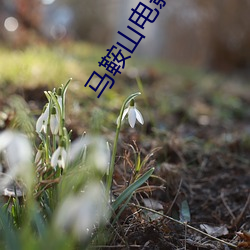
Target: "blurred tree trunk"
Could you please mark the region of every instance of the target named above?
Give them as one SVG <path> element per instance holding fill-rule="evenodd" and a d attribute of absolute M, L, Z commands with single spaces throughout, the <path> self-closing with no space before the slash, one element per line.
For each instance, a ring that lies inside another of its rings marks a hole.
<path fill-rule="evenodd" d="M 19 36 L 19 41 L 20 45 L 24 45 L 27 44 L 32 41 L 35 37 L 43 35 L 40 33 L 41 21 L 42 21 L 41 14 L 41 4 L 39 0 L 15 0 L 16 10 L 16 18 L 18 19 L 19 25 L 19 30 L 18 28 Z"/>
<path fill-rule="evenodd" d="M 213 5 L 212 15 L 213 17 L 208 25 L 209 39 L 210 37 L 209 43 L 211 54 L 210 52 L 209 62 L 210 67 L 225 71 L 230 71 L 234 69 L 244 69 L 250 66 L 250 14 L 250 0 L 219 0 L 221 1 L 214 0 L 210 1 Z"/>
<path fill-rule="evenodd" d="M 64 1 L 69 3 L 74 12 L 75 19 L 74 23 L 75 37 L 79 39 L 84 39 L 89 41 L 98 43 L 103 44 L 108 44 L 112 41 L 114 29 L 114 24 L 117 20 L 113 17 L 115 13 L 114 12 L 116 5 L 116 0 L 82 0 L 80 1 L 78 0 Z"/>
<path fill-rule="evenodd" d="M 16 0 L 15 3 L 16 4 L 17 18 L 19 20 L 19 24 L 25 29 L 28 30 L 39 31 L 41 22 L 41 5 L 40 1 L 36 0 Z"/>
<path fill-rule="evenodd" d="M 250 0 L 244 0 L 181 0 L 177 1 L 173 0 L 168 0 L 164 11 L 166 12 L 165 22 L 165 41 L 164 56 L 167 58 L 176 62 L 199 65 L 218 70 L 227 71 L 247 69 L 250 65 L 250 14 Z"/>

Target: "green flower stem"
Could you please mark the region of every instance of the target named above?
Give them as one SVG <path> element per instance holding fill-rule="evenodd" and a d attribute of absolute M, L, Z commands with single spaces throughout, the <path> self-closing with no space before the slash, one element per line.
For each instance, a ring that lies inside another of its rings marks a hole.
<path fill-rule="evenodd" d="M 66 126 L 65 125 L 65 101 L 66 97 L 65 99 L 67 89 L 70 82 L 71 82 L 72 78 L 70 78 L 66 84 L 65 85 L 64 87 L 63 85 L 62 94 L 62 127 Z"/>
<path fill-rule="evenodd" d="M 107 192 L 108 194 L 111 190 L 113 180 L 113 176 L 114 170 L 115 160 L 117 149 L 119 135 L 121 126 L 122 116 L 126 106 L 129 102 L 137 96 L 141 94 L 140 92 L 136 92 L 138 93 L 131 94 L 124 102 L 121 108 L 119 116 L 116 130 L 116 134 L 114 142 L 114 144 L 111 161 L 109 171 L 107 178 Z"/>
<path fill-rule="evenodd" d="M 50 161 L 50 156 L 49 158 L 51 148 L 50 147 L 50 139 L 48 131 L 49 131 L 50 127 L 50 117 L 52 109 L 52 102 L 50 97 L 49 99 L 49 94 L 47 97 L 47 92 L 45 92 L 45 94 L 48 99 L 49 103 L 48 102 L 49 108 L 49 114 L 46 132 L 45 137 L 45 151 L 46 159 L 46 163 L 47 165 Z"/>
<path fill-rule="evenodd" d="M 53 153 L 56 149 L 56 135 L 52 135 L 52 141 L 53 145 L 52 143 L 53 147 Z"/>

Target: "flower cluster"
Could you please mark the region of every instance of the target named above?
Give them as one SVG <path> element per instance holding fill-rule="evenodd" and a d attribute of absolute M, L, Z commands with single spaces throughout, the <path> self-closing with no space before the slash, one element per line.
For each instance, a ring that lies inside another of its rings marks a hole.
<path fill-rule="evenodd" d="M 141 112 L 136 108 L 134 98 L 141 93 L 132 94 L 123 103 L 117 122 L 116 134 L 111 152 L 108 141 L 99 136 L 91 136 L 87 134 L 71 142 L 70 135 L 65 126 L 65 94 L 69 83 L 51 91 L 44 91 L 48 100 L 36 123 L 36 132 L 40 140 L 34 157 L 30 138 L 20 133 L 9 131 L 0 132 L 0 178 L 0 191 L 3 195 L 16 197 L 7 205 L 12 208 L 5 211 L 10 214 L 16 229 L 22 221 L 22 210 L 19 206 L 18 197 L 23 196 L 25 210 L 30 209 L 25 215 L 25 219 L 32 228 L 36 226 L 39 231 L 45 229 L 56 231 L 56 241 L 69 236 L 70 241 L 80 243 L 87 246 L 92 236 L 98 232 L 99 227 L 103 226 L 111 219 L 111 215 L 129 199 L 140 185 L 148 179 L 153 172 L 153 168 L 141 176 L 141 172 L 132 184 L 116 198 L 112 194 L 113 177 L 119 134 L 122 120 L 127 116 L 130 125 L 133 129 L 137 119 L 142 125 L 144 121 Z M 31 232 L 28 227 L 22 231 Z M 25 201 L 30 201 L 29 206 L 25 205 Z M 115 221 L 119 216 L 120 212 L 118 212 Z M 11 237 L 16 239 L 20 237 Z M 41 220 L 45 219 L 46 223 Z"/>
<path fill-rule="evenodd" d="M 36 131 L 42 141 L 39 147 L 35 158 L 35 162 L 40 170 L 41 169 L 46 170 L 49 165 L 57 171 L 57 167 L 64 169 L 66 165 L 67 157 L 67 153 L 66 153 L 69 142 L 68 132 L 64 126 L 65 116 L 65 93 L 69 82 L 64 86 L 62 85 L 56 92 L 55 88 L 53 91 L 45 91 L 45 94 L 49 102 L 44 106 L 43 111 L 36 123 Z"/>
<path fill-rule="evenodd" d="M 49 127 L 51 132 L 53 135 L 57 135 L 59 131 L 60 123 L 62 112 L 62 103 L 61 88 L 59 88 L 59 94 L 54 93 L 50 93 L 54 95 L 55 99 L 55 103 L 49 99 L 49 102 L 45 105 L 42 113 L 38 119 L 36 125 L 36 131 L 38 134 L 43 132 L 45 135 L 47 132 L 47 128 Z"/>

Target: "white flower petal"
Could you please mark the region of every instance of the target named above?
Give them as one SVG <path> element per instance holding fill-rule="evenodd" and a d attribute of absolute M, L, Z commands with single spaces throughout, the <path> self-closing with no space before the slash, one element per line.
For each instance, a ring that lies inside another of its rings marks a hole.
<path fill-rule="evenodd" d="M 124 119 L 130 108 L 126 108 L 123 113 L 122 120 Z"/>
<path fill-rule="evenodd" d="M 0 151 L 1 151 L 6 148 L 13 138 L 14 135 L 13 132 L 7 130 L 1 133 L 0 134 Z"/>
<path fill-rule="evenodd" d="M 65 149 L 61 146 L 59 146 L 53 154 L 51 158 L 51 165 L 54 169 L 58 165 L 59 167 L 64 169 L 66 164 L 67 158 L 67 153 Z"/>
<path fill-rule="evenodd" d="M 42 113 L 40 117 L 38 119 L 36 123 L 36 132 L 39 133 L 42 131 L 42 127 L 44 122 L 44 113 Z"/>
<path fill-rule="evenodd" d="M 49 115 L 49 106 L 48 104 L 45 110 L 40 116 L 37 121 L 36 126 L 36 132 L 39 133 L 42 131 L 44 131 L 45 134 L 47 130 L 47 126 Z"/>
<path fill-rule="evenodd" d="M 59 104 L 61 110 L 62 112 L 62 96 L 57 96 L 57 100 Z"/>
<path fill-rule="evenodd" d="M 141 113 L 140 112 L 140 111 L 135 108 L 136 118 L 141 124 L 144 124 L 144 120 Z"/>
<path fill-rule="evenodd" d="M 86 135 L 84 137 L 76 139 L 71 145 L 67 154 L 67 162 L 70 164 L 76 160 L 85 161 L 86 163 L 87 161 L 86 166 L 95 166 L 99 171 L 103 172 L 107 171 L 110 161 L 110 151 L 108 147 L 107 146 L 107 142 L 101 137 L 94 137 Z M 88 154 L 86 154 L 86 149 L 88 152 Z"/>
<path fill-rule="evenodd" d="M 49 114 L 49 106 L 51 105 L 47 104 L 47 106 L 44 112 L 44 120 L 48 122 Z"/>
<path fill-rule="evenodd" d="M 54 224 L 55 222 L 56 229 L 60 229 L 58 230 L 65 233 L 71 233 L 78 239 L 84 240 L 90 237 L 96 225 L 102 222 L 106 221 L 109 214 L 108 204 L 104 199 L 104 191 L 100 183 L 95 182 L 88 185 L 80 195 L 71 195 L 66 198 L 61 205 L 58 210 L 56 214 Z"/>
<path fill-rule="evenodd" d="M 63 148 L 62 147 L 61 154 L 62 157 L 65 161 L 66 163 L 67 157 L 67 153 L 65 149 Z"/>
<path fill-rule="evenodd" d="M 82 155 L 85 150 L 86 152 L 86 146 L 89 142 L 88 136 L 85 136 L 77 139 L 72 143 L 71 144 L 68 153 L 68 162 L 71 163 L 77 159 L 78 157 Z"/>
<path fill-rule="evenodd" d="M 59 123 L 58 116 L 56 114 L 52 114 L 50 120 L 50 125 L 51 133 L 54 135 L 58 134 L 59 128 Z"/>
<path fill-rule="evenodd" d="M 110 153 L 107 147 L 107 145 L 106 141 L 101 138 L 94 138 L 93 143 L 94 146 L 93 151 L 93 158 L 91 157 L 94 161 L 96 167 L 102 172 L 107 172 L 107 168 L 109 167 L 110 157 Z"/>
<path fill-rule="evenodd" d="M 121 121 L 124 119 L 129 110 L 129 108 L 126 108 L 123 113 Z M 116 123 L 117 124 L 118 124 L 120 116 L 118 116 Z"/>
<path fill-rule="evenodd" d="M 33 154 L 32 149 L 30 142 L 26 136 L 22 134 L 15 132 L 9 131 L 5 131 L 0 134 L 0 151 L 5 150 L 4 158 L 8 165 L 8 169 L 5 178 L 1 179 L 0 188 L 4 188 L 12 181 L 18 177 L 21 177 L 28 188 L 33 180 L 32 161 Z M 2 141 L 3 138 L 6 141 Z"/>
<path fill-rule="evenodd" d="M 48 125 L 45 121 L 44 124 L 42 126 L 41 132 L 42 130 L 46 135 L 47 131 L 47 125 Z"/>
<path fill-rule="evenodd" d="M 58 159 L 61 153 L 61 147 L 59 146 L 54 152 L 52 155 L 51 160 L 51 165 L 54 169 L 56 167 L 58 163 Z"/>
<path fill-rule="evenodd" d="M 128 113 L 128 120 L 131 127 L 134 128 L 136 120 L 136 115 L 135 108 L 134 107 L 130 107 L 130 109 Z"/>
<path fill-rule="evenodd" d="M 6 156 L 8 159 L 10 169 L 11 168 L 15 168 L 26 164 L 29 162 L 31 163 L 32 155 L 32 149 L 29 141 L 26 136 L 21 134 L 15 133 L 13 139 L 10 143 L 6 149 Z"/>
<path fill-rule="evenodd" d="M 40 160 L 42 156 L 42 152 L 44 152 L 42 150 L 38 150 L 35 157 L 35 163 L 37 164 Z"/>
<path fill-rule="evenodd" d="M 119 115 L 116 121 L 116 124 L 118 124 L 120 116 Z"/>
<path fill-rule="evenodd" d="M 57 160 L 59 161 L 57 162 L 59 167 L 60 168 L 64 169 L 65 167 L 65 162 L 63 158 Z"/>
<path fill-rule="evenodd" d="M 63 148 L 62 147 L 61 154 L 61 162 L 60 167 L 64 169 L 67 161 L 67 153 L 65 149 Z"/>

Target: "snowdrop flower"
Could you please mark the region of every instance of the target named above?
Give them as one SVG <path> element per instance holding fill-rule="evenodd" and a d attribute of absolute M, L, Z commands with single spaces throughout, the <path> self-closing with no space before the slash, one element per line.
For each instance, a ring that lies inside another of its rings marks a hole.
<path fill-rule="evenodd" d="M 54 135 L 58 134 L 60 122 L 59 123 L 59 118 L 58 113 L 55 107 L 53 107 L 52 110 L 50 118 L 50 129 L 52 134 Z"/>
<path fill-rule="evenodd" d="M 20 133 L 15 132 L 7 130 L 0 134 L 0 153 L 1 151 L 5 160 L 8 165 L 8 169 L 6 174 L 3 180 L 1 180 L 1 188 L 7 185 L 11 182 L 18 177 L 22 178 L 27 186 L 31 185 L 33 177 L 32 166 L 32 155 L 33 157 L 32 148 L 30 142 L 26 136 Z"/>
<path fill-rule="evenodd" d="M 56 166 L 58 166 L 63 169 L 64 169 L 66 164 L 67 158 L 67 153 L 64 147 L 63 143 L 62 142 L 54 152 L 52 155 L 51 160 L 51 165 L 55 170 Z"/>
<path fill-rule="evenodd" d="M 56 228 L 65 233 L 72 233 L 77 239 L 81 240 L 85 240 L 90 237 L 95 227 L 96 226 L 101 223 L 105 223 L 106 220 L 108 220 L 108 214 L 109 210 L 108 207 L 108 203 L 104 200 L 105 194 L 103 188 L 99 182 L 93 182 L 86 187 L 84 191 L 77 195 L 71 195 L 67 197 L 59 208 L 56 214 L 54 224 Z"/>
<path fill-rule="evenodd" d="M 39 133 L 43 131 L 45 134 L 47 131 L 47 127 L 49 116 L 49 104 L 47 104 L 44 109 L 42 114 L 41 115 L 38 119 L 36 125 L 36 132 Z"/>
<path fill-rule="evenodd" d="M 91 142 L 89 146 L 89 154 L 87 155 L 87 159 L 88 165 L 93 165 L 97 168 L 96 169 L 103 173 L 107 172 L 110 162 L 110 151 L 107 145 L 107 143 L 103 138 L 99 137 L 93 137 Z"/>
<path fill-rule="evenodd" d="M 130 103 L 129 107 L 125 109 L 123 114 L 122 119 L 123 120 L 128 113 L 128 120 L 131 127 L 134 128 L 136 120 L 137 120 L 142 124 L 144 124 L 144 120 L 141 113 L 140 112 L 135 106 L 134 100 L 133 98 L 130 102 Z"/>
<path fill-rule="evenodd" d="M 69 149 L 68 158 L 68 162 L 71 163 L 73 162 L 80 157 L 81 157 L 82 161 L 86 161 L 88 166 L 93 166 L 100 171 L 104 173 L 106 172 L 109 166 L 110 162 L 110 155 L 111 155 L 109 147 L 107 146 L 107 142 L 101 137 L 97 137 L 85 135 L 84 137 L 76 139 L 71 145 Z M 86 154 L 86 149 L 88 152 L 88 154 Z"/>

